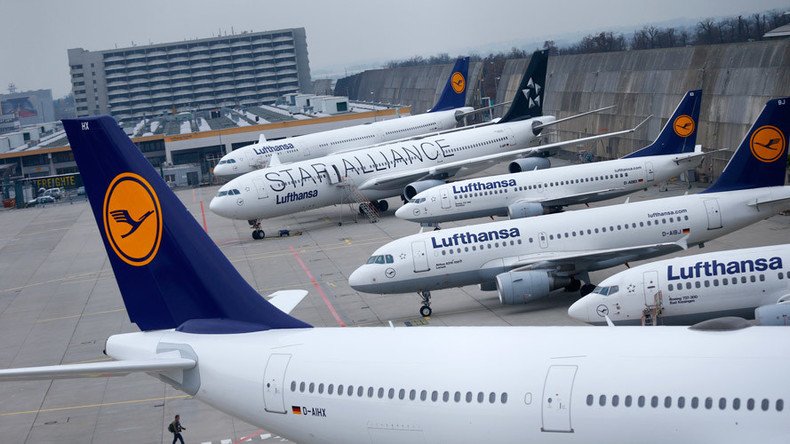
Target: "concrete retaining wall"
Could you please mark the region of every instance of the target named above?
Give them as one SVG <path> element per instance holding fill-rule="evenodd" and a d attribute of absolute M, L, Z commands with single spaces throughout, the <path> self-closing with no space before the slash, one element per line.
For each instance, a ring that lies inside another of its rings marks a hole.
<path fill-rule="evenodd" d="M 557 135 L 559 139 L 631 127 L 651 114 L 655 117 L 643 128 L 628 137 L 610 139 L 581 149 L 594 150 L 597 156 L 608 158 L 620 157 L 649 143 L 654 139 L 686 91 L 690 89 L 703 88 L 703 97 L 697 141 L 707 150 L 736 148 L 767 100 L 790 95 L 790 39 L 746 43 L 549 57 L 544 113 L 562 117 L 614 103 L 618 108 L 603 114 L 559 124 Z M 497 103 L 512 99 L 521 77 L 528 63 L 528 59 L 508 61 L 502 74 L 497 94 Z M 709 178 L 718 176 L 731 155 L 730 151 L 711 155 L 700 169 Z"/>
<path fill-rule="evenodd" d="M 592 146 L 572 147 L 569 151 L 592 150 L 601 158 L 614 158 L 624 155 L 649 143 L 655 137 L 687 89 L 704 89 L 698 140 L 706 150 L 736 148 L 767 99 L 790 95 L 790 39 L 743 43 L 549 57 L 544 113 L 561 117 L 612 104 L 618 105 L 617 109 L 599 115 L 582 118 L 558 125 L 556 135 L 547 136 L 550 141 L 628 128 L 652 114 L 655 118 L 633 135 L 599 142 Z M 431 107 L 438 97 L 452 65 L 440 65 L 371 70 L 338 81 L 334 93 L 360 100 L 373 100 L 410 105 L 415 115 Z M 507 61 L 499 80 L 496 103 L 512 100 L 529 59 Z M 730 157 L 730 152 L 712 154 L 700 171 L 708 178 L 717 177 Z M 482 63 L 471 63 L 467 104 L 476 103 L 478 84 L 482 69 Z"/>

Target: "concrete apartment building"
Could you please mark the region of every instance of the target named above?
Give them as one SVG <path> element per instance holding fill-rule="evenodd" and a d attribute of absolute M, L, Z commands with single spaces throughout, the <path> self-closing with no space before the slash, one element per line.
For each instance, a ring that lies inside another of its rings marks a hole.
<path fill-rule="evenodd" d="M 209 38 L 98 51 L 88 51 L 81 48 L 68 49 L 68 56 L 72 86 L 78 115 L 110 114 L 120 121 L 178 112 L 214 109 L 222 107 L 238 107 L 273 102 L 285 93 L 312 91 L 305 31 L 303 27 L 271 31 L 242 33 Z"/>

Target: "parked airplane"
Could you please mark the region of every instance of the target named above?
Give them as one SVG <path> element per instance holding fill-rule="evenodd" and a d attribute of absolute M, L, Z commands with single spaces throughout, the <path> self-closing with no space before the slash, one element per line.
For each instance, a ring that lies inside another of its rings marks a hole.
<path fill-rule="evenodd" d="M 589 283 L 588 273 L 632 261 L 646 259 L 686 249 L 734 231 L 776 214 L 779 209 L 789 207 L 790 187 L 784 185 L 787 156 L 786 135 L 790 129 L 790 105 L 785 98 L 769 101 L 716 182 L 701 193 L 541 216 L 536 218 L 502 221 L 416 234 L 393 241 L 376 250 L 372 257 L 349 276 L 349 284 L 357 290 L 370 293 L 402 293 L 416 291 L 422 298 L 421 314 L 430 316 L 430 291 L 479 283 L 482 290 L 497 290 L 502 304 L 521 304 L 548 296 L 551 291 L 562 288 L 568 291 L 582 290 L 584 296 L 596 287 Z M 621 171 L 621 179 L 631 178 Z"/>
<path fill-rule="evenodd" d="M 249 286 L 111 118 L 95 117 L 63 121 L 80 172 L 129 317 L 142 331 L 110 336 L 104 350 L 115 361 L 0 370 L 0 380 L 17 380 L 114 376 L 143 371 L 230 415 L 299 443 L 441 442 L 554 443 L 600 442 L 662 444 L 667 442 L 782 443 L 790 440 L 790 388 L 785 380 L 790 371 L 790 347 L 776 346 L 790 342 L 790 329 L 778 327 L 744 328 L 736 323 L 650 329 L 631 327 L 605 328 L 572 327 L 314 328 L 276 309 Z M 129 238 L 120 238 L 127 229 L 107 214 L 125 208 L 134 218 L 147 211 L 154 211 Z"/>
<path fill-rule="evenodd" d="M 604 280 L 592 292 L 576 302 L 569 308 L 568 313 L 571 317 L 594 324 L 606 324 L 606 315 L 614 324 L 649 324 L 653 323 L 686 325 L 722 316 L 755 317 L 755 309 L 762 306 L 773 306 L 790 296 L 790 244 L 774 246 L 724 251 L 667 259 L 627 269 Z"/>
<path fill-rule="evenodd" d="M 236 177 L 269 165 L 273 156 L 277 156 L 275 163 L 288 163 L 321 157 L 337 152 L 454 128 L 462 117 L 472 112 L 473 108 L 465 106 L 466 98 L 469 58 L 464 57 L 458 59 L 435 106 L 426 113 L 405 117 L 298 136 L 279 140 L 267 141 L 262 133 L 260 141 L 240 148 L 223 156 L 213 170 L 214 174 L 221 177 Z"/>
<path fill-rule="evenodd" d="M 545 76 L 548 57 L 546 50 L 534 53 L 520 85 L 521 94 L 517 94 L 509 109 L 500 121 L 494 124 L 376 146 L 285 165 L 272 166 L 246 174 L 225 184 L 211 201 L 210 210 L 223 217 L 250 221 L 253 239 L 262 239 L 264 235 L 260 220 L 341 203 L 360 202 L 360 211 L 387 211 L 388 203 L 383 199 L 404 194 L 408 199 L 422 190 L 441 184 L 449 177 L 464 176 L 489 167 L 495 162 L 509 160 L 528 155 L 542 155 L 563 145 L 609 137 L 634 131 L 634 129 L 534 147 L 529 147 L 545 127 L 577 116 L 557 120 L 552 116 L 542 116 L 542 108 Z"/>
<path fill-rule="evenodd" d="M 395 212 L 397 217 L 419 223 L 428 224 L 486 216 L 507 216 L 512 219 L 560 212 L 565 206 L 600 201 L 631 193 L 676 176 L 698 166 L 704 153 L 695 150 L 696 131 L 702 94 L 701 90 L 688 91 L 654 142 L 650 145 L 617 160 L 542 170 L 524 171 L 518 159 L 510 164 L 510 174 L 462 180 L 431 188 L 418 194 Z M 549 167 L 549 160 L 544 158 L 545 166 Z"/>

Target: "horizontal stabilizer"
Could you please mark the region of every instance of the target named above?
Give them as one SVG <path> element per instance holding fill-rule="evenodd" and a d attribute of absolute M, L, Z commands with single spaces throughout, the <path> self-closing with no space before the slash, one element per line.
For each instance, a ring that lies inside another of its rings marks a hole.
<path fill-rule="evenodd" d="M 293 309 L 305 298 L 308 293 L 306 290 L 281 290 L 269 295 L 268 300 L 272 305 L 287 314 L 290 314 Z"/>
<path fill-rule="evenodd" d="M 114 376 L 122 376 L 135 372 L 154 372 L 158 373 L 175 370 L 187 370 L 195 367 L 196 361 L 183 358 L 156 358 L 158 359 L 111 361 L 61 365 L 34 367 L 0 370 L 0 381 L 23 380 L 42 380 L 72 378 L 94 378 Z"/>
<path fill-rule="evenodd" d="M 553 121 L 533 126 L 533 130 L 541 129 L 547 127 L 588 115 L 598 113 L 615 108 L 616 108 L 616 104 L 608 106 L 589 111 L 563 118 L 554 120 Z"/>

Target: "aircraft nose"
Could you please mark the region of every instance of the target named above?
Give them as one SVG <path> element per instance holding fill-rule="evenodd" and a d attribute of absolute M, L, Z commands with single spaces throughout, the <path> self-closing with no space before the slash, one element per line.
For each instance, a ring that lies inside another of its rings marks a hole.
<path fill-rule="evenodd" d="M 584 297 L 571 305 L 568 310 L 568 315 L 573 318 L 585 322 L 589 322 L 588 298 Z"/>
<path fill-rule="evenodd" d="M 229 172 L 227 166 L 228 165 L 223 164 L 221 165 L 219 164 L 215 166 L 213 170 L 213 174 L 216 176 L 226 176 Z"/>
<path fill-rule="evenodd" d="M 412 203 L 406 203 L 395 212 L 396 217 L 406 220 L 413 220 L 417 219 L 421 212 L 418 206 Z"/>
<path fill-rule="evenodd" d="M 231 218 L 232 216 L 226 204 L 227 200 L 226 198 L 214 197 L 209 204 L 210 211 L 222 217 Z"/>
<path fill-rule="evenodd" d="M 361 269 L 364 267 L 359 267 L 350 274 L 348 280 L 350 287 L 356 290 L 361 291 L 363 286 L 364 278 L 364 271 Z"/>

